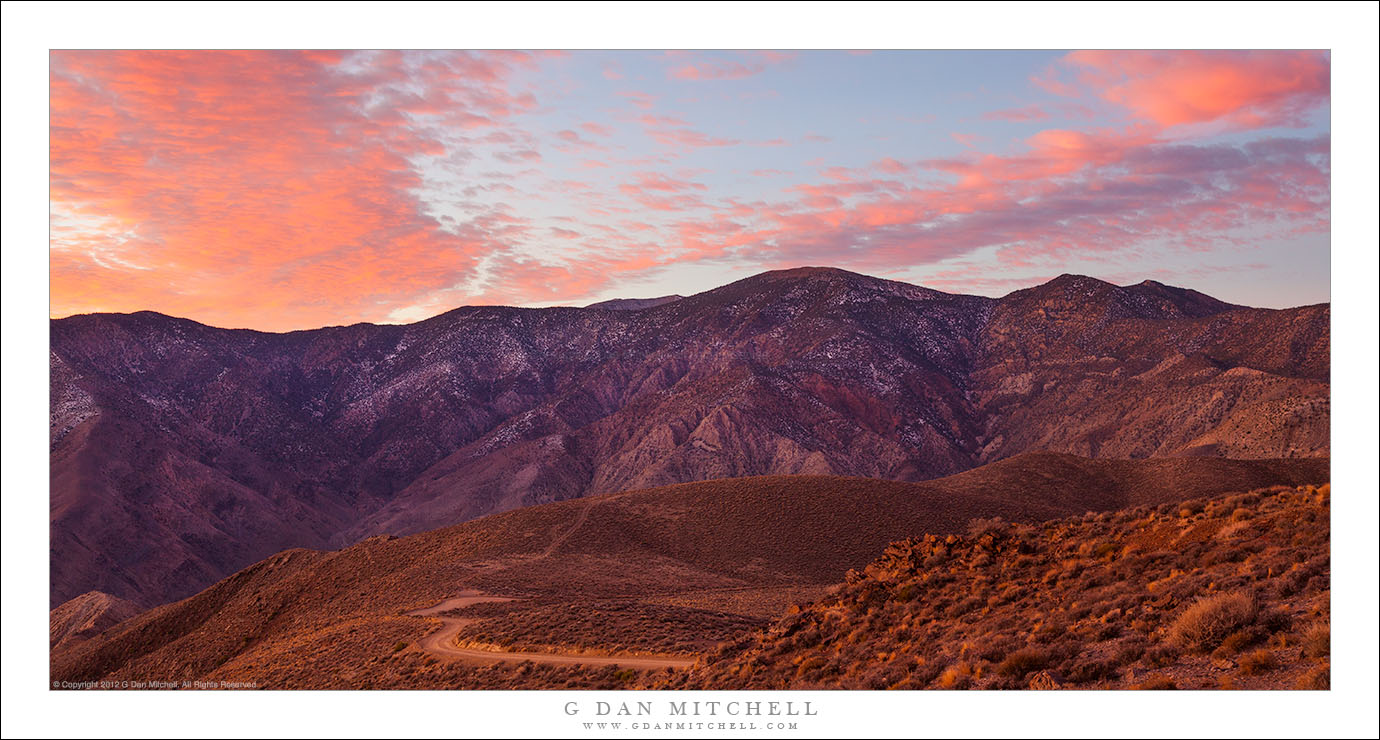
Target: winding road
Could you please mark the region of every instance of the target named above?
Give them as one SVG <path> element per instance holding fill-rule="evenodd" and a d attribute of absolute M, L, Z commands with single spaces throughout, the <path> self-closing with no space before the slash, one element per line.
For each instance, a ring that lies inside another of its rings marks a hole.
<path fill-rule="evenodd" d="M 408 616 L 437 618 L 442 622 L 442 629 L 421 639 L 417 646 L 423 651 L 444 658 L 499 662 L 518 662 L 529 661 L 548 664 L 579 664 L 595 666 L 612 665 L 639 669 L 686 668 L 696 662 L 691 658 L 664 656 L 607 656 L 576 653 L 505 651 L 463 648 L 455 644 L 455 639 L 461 628 L 476 620 L 463 618 L 440 616 L 444 612 L 480 603 L 513 601 L 511 598 L 489 596 L 473 591 L 465 591 L 458 596 L 429 607 L 408 612 Z"/>

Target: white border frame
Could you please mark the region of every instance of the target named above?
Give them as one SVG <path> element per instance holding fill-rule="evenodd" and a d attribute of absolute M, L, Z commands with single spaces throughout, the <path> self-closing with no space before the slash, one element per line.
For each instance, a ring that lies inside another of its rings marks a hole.
<path fill-rule="evenodd" d="M 565 3 L 13 3 L 3 6 L 3 441 L 3 713 L 4 735 L 110 737 L 255 736 L 603 736 L 581 728 L 562 712 L 565 701 L 665 700 L 653 693 L 592 695 L 586 692 L 131 692 L 49 692 L 46 647 L 47 569 L 33 567 L 47 532 L 46 408 L 47 280 L 47 53 L 50 48 L 799 48 L 1330 48 L 1332 52 L 1332 204 L 1333 387 L 1341 403 L 1333 405 L 1333 692 L 1104 692 L 1094 696 L 1076 692 L 940 693 L 794 692 L 756 698 L 812 700 L 821 713 L 794 732 L 655 733 L 668 736 L 923 736 L 1375 736 L 1377 732 L 1377 245 L 1377 6 L 1369 3 L 846 3 Z"/>

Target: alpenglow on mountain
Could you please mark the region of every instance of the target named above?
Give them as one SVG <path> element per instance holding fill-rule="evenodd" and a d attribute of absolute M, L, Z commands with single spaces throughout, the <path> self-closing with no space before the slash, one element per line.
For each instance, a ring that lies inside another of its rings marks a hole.
<path fill-rule="evenodd" d="M 340 546 L 374 534 L 408 534 L 539 503 L 680 482 L 765 474 L 828 474 L 912 481 L 940 477 L 1034 450 L 1114 459 L 1198 455 L 1244 458 L 1323 456 L 1329 454 L 1329 306 L 1271 310 L 1230 305 L 1196 292 L 1148 281 L 1124 287 L 1070 274 L 999 299 L 951 294 L 824 267 L 765 273 L 696 295 L 582 308 L 463 307 L 412 325 L 358 325 L 279 334 L 221 329 L 154 313 L 79 315 L 51 322 L 51 601 L 55 605 L 92 590 L 149 606 L 184 596 L 283 548 Z"/>

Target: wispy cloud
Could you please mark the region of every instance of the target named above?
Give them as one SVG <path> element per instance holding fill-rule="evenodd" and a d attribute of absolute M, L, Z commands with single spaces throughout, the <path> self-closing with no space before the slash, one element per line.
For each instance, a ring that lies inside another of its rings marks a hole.
<path fill-rule="evenodd" d="M 274 329 L 418 318 L 464 303 L 576 301 L 688 265 L 765 268 L 807 263 L 886 271 L 995 255 L 983 280 L 996 284 L 1017 267 L 1039 275 L 1077 257 L 1127 255 L 1147 244 L 1190 251 L 1246 250 L 1241 235 L 1323 233 L 1329 228 L 1330 139 L 1324 123 L 1330 78 L 1328 55 L 1320 52 L 1074 52 L 1031 74 L 1028 102 L 1006 97 L 982 111 L 937 121 L 936 106 L 908 106 L 900 92 L 867 98 L 880 111 L 854 112 L 828 98 L 810 57 L 764 53 L 647 55 L 588 65 L 589 84 L 604 86 L 602 95 L 543 83 L 554 60 L 521 52 L 53 52 L 51 70 L 52 313 L 153 309 L 219 324 Z M 879 64 L 898 55 L 835 55 L 829 64 Z M 611 68 L 643 89 L 608 88 Z M 828 91 L 840 101 L 858 95 L 852 83 Z"/>

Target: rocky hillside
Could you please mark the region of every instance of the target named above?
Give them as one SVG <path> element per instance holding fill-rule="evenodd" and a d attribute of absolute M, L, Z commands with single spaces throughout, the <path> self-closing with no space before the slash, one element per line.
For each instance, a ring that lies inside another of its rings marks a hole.
<path fill-rule="evenodd" d="M 770 627 L 725 644 L 693 670 L 657 683 L 658 688 L 733 689 L 1057 689 L 1062 688 L 1217 689 L 1327 689 L 1330 682 L 1330 488 L 1326 486 L 1271 487 L 1253 492 L 1103 513 L 1033 525 L 988 520 L 974 522 L 965 535 L 933 535 L 893 543 L 879 558 L 817 602 L 789 614 Z"/>
<path fill-rule="evenodd" d="M 51 322 L 52 604 L 94 589 L 149 605 L 188 595 L 252 561 L 289 547 L 329 547 L 379 533 L 406 534 L 533 504 L 688 481 L 767 474 L 824 474 L 915 481 L 947 475 L 1029 451 L 1046 450 L 1109 458 L 1191 455 L 1264 458 L 1327 455 L 1329 311 L 1325 305 L 1278 311 L 1231 306 L 1194 292 L 1151 283 L 1122 287 L 1071 276 L 999 299 L 954 295 L 826 268 L 803 268 L 761 274 L 705 293 L 653 305 L 538 309 L 470 306 L 406 327 L 361 325 L 277 334 L 219 329 L 152 313 L 77 316 Z"/>

